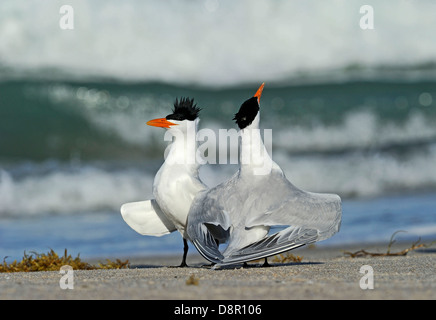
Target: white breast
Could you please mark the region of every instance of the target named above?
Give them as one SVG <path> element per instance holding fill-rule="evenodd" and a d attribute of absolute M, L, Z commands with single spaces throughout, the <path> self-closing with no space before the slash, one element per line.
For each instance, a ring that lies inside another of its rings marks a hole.
<path fill-rule="evenodd" d="M 186 165 L 178 164 L 168 165 L 164 164 L 156 175 L 153 187 L 153 192 L 156 200 L 164 214 L 175 226 L 182 235 L 185 236 L 185 230 L 190 207 L 194 198 L 198 193 L 207 187 L 201 183 L 196 172 L 192 172 L 192 168 L 187 167 Z"/>

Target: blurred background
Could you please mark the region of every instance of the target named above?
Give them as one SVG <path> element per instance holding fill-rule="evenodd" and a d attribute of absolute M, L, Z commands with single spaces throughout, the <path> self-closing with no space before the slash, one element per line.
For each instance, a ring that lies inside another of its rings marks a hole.
<path fill-rule="evenodd" d="M 337 193 L 343 198 L 343 222 L 341 232 L 322 245 L 343 245 L 351 243 L 387 242 L 394 231 L 405 230 L 399 237 L 405 239 L 434 239 L 436 234 L 436 44 L 434 40 L 436 1 L 387 0 L 370 3 L 352 0 L 239 1 L 217 0 L 139 1 L 70 0 L 68 4 L 74 9 L 74 30 L 62 30 L 59 23 L 64 14 L 58 13 L 65 1 L 3 0 L 0 4 L 0 258 L 17 259 L 26 251 L 68 250 L 83 257 L 124 257 L 182 252 L 181 236 L 176 233 L 160 238 L 142 237 L 127 226 L 118 212 L 124 202 L 151 199 L 154 174 L 162 163 L 165 144 L 163 130 L 146 126 L 146 121 L 169 114 L 176 97 L 189 96 L 202 108 L 200 128 L 237 128 L 232 119 L 243 101 L 252 96 L 262 82 L 266 83 L 261 102 L 261 128 L 273 130 L 273 157 L 293 184 L 308 191 Z M 238 165 L 206 165 L 201 170 L 201 177 L 210 186 L 216 185 L 234 173 Z M 363 15 L 359 10 L 366 3 L 374 8 L 374 29 L 362 30 L 359 23 Z"/>

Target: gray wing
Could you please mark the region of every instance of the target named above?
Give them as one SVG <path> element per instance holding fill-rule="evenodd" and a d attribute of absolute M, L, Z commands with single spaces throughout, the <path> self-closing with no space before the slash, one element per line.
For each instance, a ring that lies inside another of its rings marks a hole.
<path fill-rule="evenodd" d="M 205 191 L 197 195 L 192 204 L 188 215 L 187 230 L 188 237 L 202 256 L 213 263 L 219 263 L 224 257 L 218 249 L 219 245 L 216 240 L 223 242 L 227 240 L 228 236 L 228 231 L 230 224 L 228 217 L 226 213 L 213 197 L 209 197 L 209 192 Z"/>
<path fill-rule="evenodd" d="M 247 214 L 246 228 L 250 228 L 258 225 L 273 226 L 288 226 L 299 227 L 303 230 L 309 229 L 316 230 L 318 236 L 317 241 L 324 240 L 330 237 L 339 231 L 341 219 L 341 200 L 339 196 L 334 194 L 325 194 L 306 192 L 297 188 L 288 181 L 283 174 L 276 173 L 268 176 L 268 181 L 264 186 L 260 185 L 257 191 L 259 198 L 257 201 L 261 202 L 260 210 L 254 210 Z"/>
<path fill-rule="evenodd" d="M 231 218 L 231 213 L 224 209 L 238 210 L 242 203 L 238 197 L 238 193 L 234 193 L 237 173 L 233 178 L 211 189 L 202 192 L 197 195 L 192 204 L 188 216 L 187 229 L 188 237 L 202 256 L 213 263 L 220 263 L 224 257 L 219 250 L 219 245 L 217 239 L 221 244 L 229 239 L 230 227 L 232 223 Z"/>
<path fill-rule="evenodd" d="M 243 207 L 249 210 L 245 213 L 247 217 L 245 227 L 249 228 L 262 225 L 267 226 L 289 226 L 283 230 L 233 252 L 222 260 L 218 265 L 228 265 L 267 257 L 297 248 L 310 243 L 327 239 L 339 231 L 342 213 L 340 196 L 332 194 L 322 194 L 306 192 L 297 188 L 289 182 L 281 172 L 277 171 L 265 178 L 264 183 L 260 183 L 251 188 L 252 194 L 257 196 L 256 200 L 252 202 L 250 207 Z"/>
<path fill-rule="evenodd" d="M 317 238 L 317 232 L 313 229 L 307 229 L 296 227 L 288 227 L 288 228 L 247 246 L 233 253 L 229 256 L 224 257 L 216 266 L 224 266 L 265 258 L 309 244 L 315 242 Z"/>
<path fill-rule="evenodd" d="M 240 179 L 235 175 L 231 180 L 212 189 L 197 199 L 188 216 L 188 235 L 198 250 L 206 259 L 219 265 L 232 264 L 266 257 L 296 248 L 300 246 L 329 238 L 339 230 L 341 219 L 341 199 L 336 195 L 311 193 L 300 190 L 291 184 L 286 178 L 280 168 L 265 176 L 256 176 Z M 233 250 L 226 257 L 218 250 L 218 246 L 214 240 L 210 226 L 219 226 L 227 230 L 230 226 L 237 224 L 245 230 L 256 226 L 288 226 L 286 229 L 237 250 Z M 238 223 L 237 219 L 244 219 L 242 225 Z"/>

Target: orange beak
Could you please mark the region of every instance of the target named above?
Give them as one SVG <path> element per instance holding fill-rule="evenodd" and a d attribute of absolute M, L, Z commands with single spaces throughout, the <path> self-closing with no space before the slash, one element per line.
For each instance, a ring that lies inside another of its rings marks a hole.
<path fill-rule="evenodd" d="M 157 118 L 159 119 L 154 119 L 147 122 L 146 124 L 151 126 L 167 128 L 171 128 L 169 127 L 175 125 L 178 125 L 169 121 L 165 118 Z"/>
<path fill-rule="evenodd" d="M 260 102 L 260 97 L 261 97 L 264 86 L 264 83 L 262 83 L 262 84 L 257 91 L 254 96 L 255 97 L 257 97 L 258 101 L 259 104 Z"/>

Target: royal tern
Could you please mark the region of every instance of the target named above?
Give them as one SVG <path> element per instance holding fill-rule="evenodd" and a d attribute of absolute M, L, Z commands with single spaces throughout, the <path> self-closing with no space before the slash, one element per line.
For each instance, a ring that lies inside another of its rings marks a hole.
<path fill-rule="evenodd" d="M 219 266 L 229 265 L 264 258 L 311 243 L 329 238 L 339 231 L 341 219 L 341 198 L 337 195 L 312 193 L 301 190 L 288 181 L 282 170 L 271 158 L 264 145 L 259 128 L 260 110 L 260 98 L 264 87 L 263 83 L 254 96 L 243 103 L 234 119 L 240 129 L 240 167 L 233 177 L 215 187 L 198 194 L 191 207 L 188 217 L 188 236 L 203 257 Z M 219 229 L 227 234 L 228 245 L 222 253 L 213 236 Z M 281 226 L 286 228 L 274 234 L 268 235 L 271 226 Z M 259 173 L 258 168 L 269 167 L 268 171 Z"/>
<path fill-rule="evenodd" d="M 163 118 L 155 119 L 147 122 L 148 125 L 165 128 L 174 138 L 169 148 L 165 161 L 155 176 L 153 186 L 153 194 L 155 198 L 151 200 L 127 203 L 121 207 L 121 214 L 126 223 L 133 229 L 142 235 L 161 236 L 178 230 L 183 237 L 184 249 L 183 257 L 180 267 L 185 267 L 188 248 L 186 228 L 187 216 L 192 202 L 197 193 L 207 188 L 198 176 L 199 165 L 196 159 L 197 144 L 195 139 L 199 120 L 198 115 L 200 110 L 194 103 L 193 99 L 183 98 L 175 101 L 173 113 Z"/>

